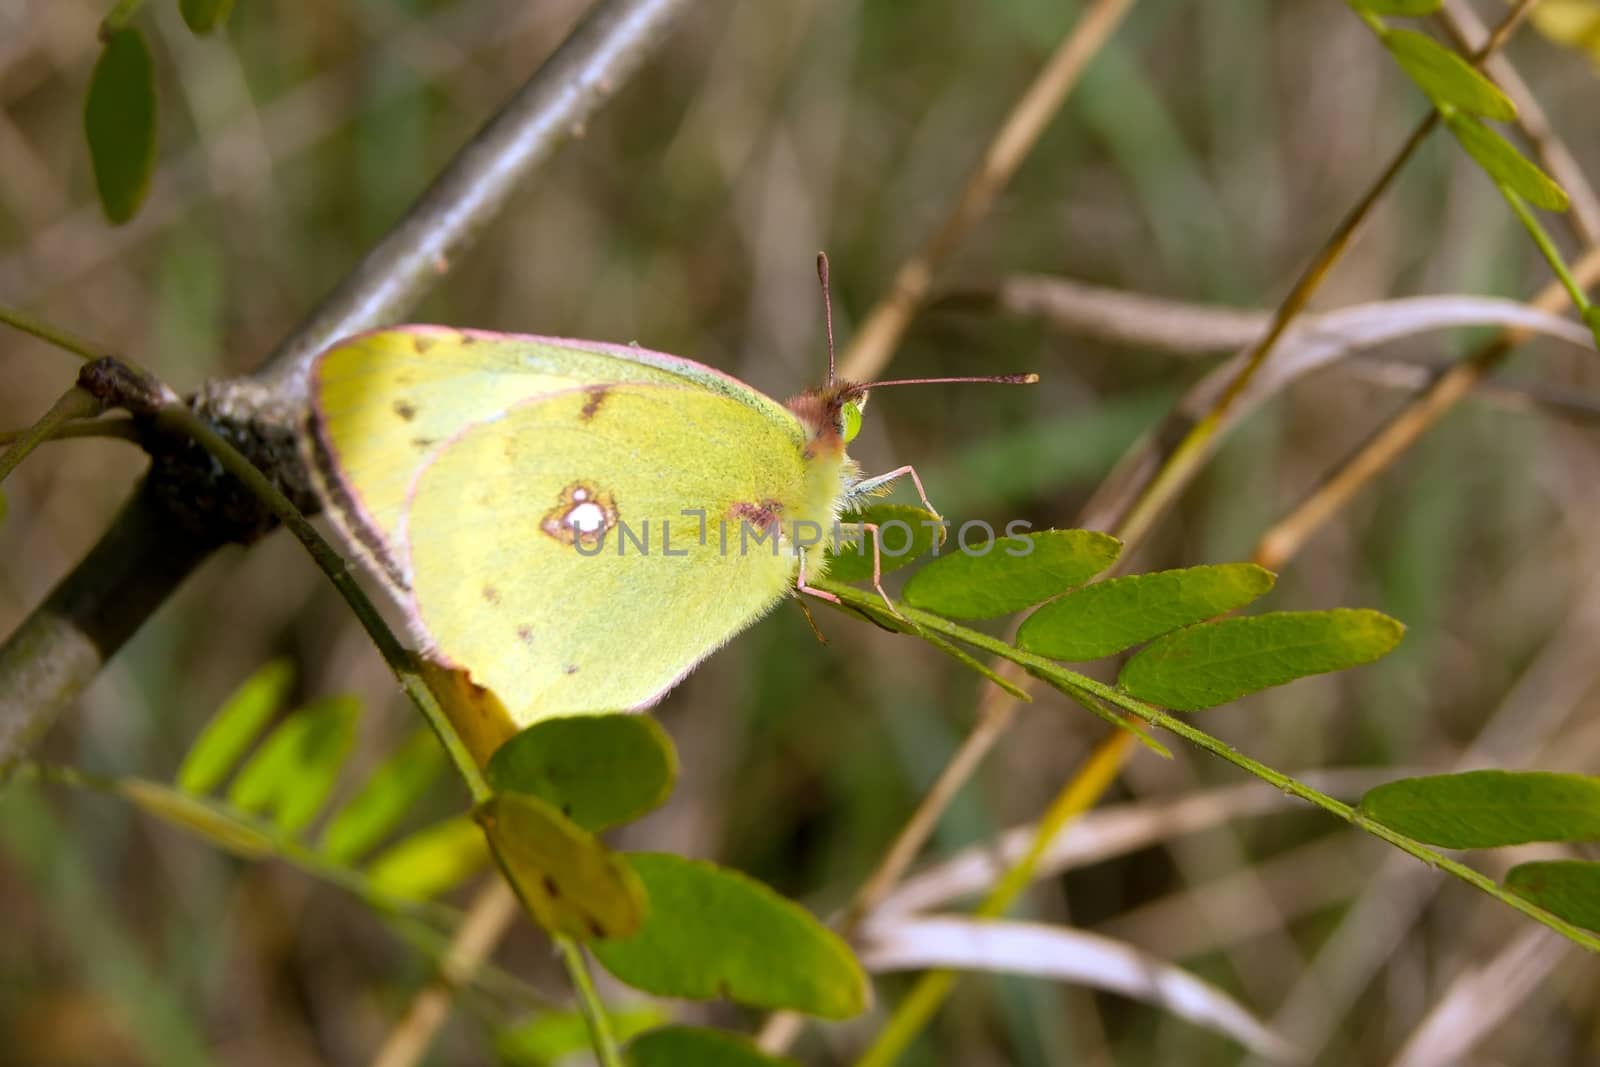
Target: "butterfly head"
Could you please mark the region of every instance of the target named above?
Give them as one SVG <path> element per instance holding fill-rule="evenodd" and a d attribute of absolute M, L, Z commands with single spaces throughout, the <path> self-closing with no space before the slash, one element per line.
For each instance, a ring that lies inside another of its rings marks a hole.
<path fill-rule="evenodd" d="M 813 455 L 828 452 L 842 453 L 846 445 L 859 434 L 868 393 L 866 386 L 854 383 L 837 382 L 792 398 L 785 404 L 799 420 L 807 432 L 807 451 Z"/>

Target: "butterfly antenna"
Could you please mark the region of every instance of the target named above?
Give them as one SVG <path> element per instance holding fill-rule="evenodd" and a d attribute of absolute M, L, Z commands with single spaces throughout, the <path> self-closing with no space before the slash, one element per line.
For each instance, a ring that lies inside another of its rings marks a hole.
<path fill-rule="evenodd" d="M 1038 373 L 1022 373 L 1005 375 L 944 377 L 901 379 L 862 383 L 862 388 L 872 390 L 888 386 L 924 384 L 975 383 L 1006 384 L 1033 384 L 1039 381 Z"/>
<path fill-rule="evenodd" d="M 831 309 L 831 299 L 829 279 L 829 266 L 826 253 L 818 251 L 816 265 L 824 305 L 828 355 L 829 362 L 827 384 L 833 386 L 835 379 L 835 360 L 834 337 Z"/>

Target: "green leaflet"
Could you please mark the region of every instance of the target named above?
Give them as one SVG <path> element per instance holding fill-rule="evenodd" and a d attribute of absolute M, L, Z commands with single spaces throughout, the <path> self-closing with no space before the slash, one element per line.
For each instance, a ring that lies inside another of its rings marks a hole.
<path fill-rule="evenodd" d="M 92 73 L 85 105 L 84 124 L 100 203 L 108 220 L 119 225 L 132 219 L 148 192 L 156 156 L 157 117 L 153 58 L 141 32 L 126 26 L 109 34 Z"/>
<path fill-rule="evenodd" d="M 1492 82 L 1458 55 L 1424 34 L 1406 30 L 1389 30 L 1382 35 L 1383 43 L 1409 77 L 1437 103 L 1500 121 L 1513 121 L 1517 116 L 1516 106 Z"/>
<path fill-rule="evenodd" d="M 1446 848 L 1485 848 L 1541 841 L 1574 842 L 1600 839 L 1600 778 L 1545 772 L 1516 772 L 1486 770 L 1397 780 L 1372 789 L 1361 799 L 1360 810 L 1369 817 L 1414 839 Z"/>
<path fill-rule="evenodd" d="M 178 789 L 194 794 L 208 793 L 220 785 L 287 698 L 294 676 L 293 665 L 284 659 L 266 663 L 239 685 L 212 717 L 190 747 L 176 775 Z"/>
<path fill-rule="evenodd" d="M 625 1059 L 629 1067 L 799 1067 L 792 1059 L 769 1056 L 760 1051 L 752 1041 L 743 1036 L 709 1028 L 682 1026 L 669 1026 L 646 1033 L 635 1039 L 626 1050 Z"/>
<path fill-rule="evenodd" d="M 664 729 L 649 715 L 618 714 L 563 716 L 537 722 L 496 749 L 485 771 L 495 790 L 539 796 L 585 830 L 596 831 L 632 820 L 657 807 L 670 795 L 678 769 L 676 752 Z"/>
<path fill-rule="evenodd" d="M 648 895 L 651 910 L 642 927 L 632 937 L 594 942 L 590 947 L 596 958 L 615 976 L 637 988 L 660 995 L 704 1000 L 723 996 L 746 1005 L 770 1009 L 790 1009 L 828 1018 L 845 1018 L 863 1011 L 868 999 L 867 979 L 846 944 L 809 912 L 753 879 L 729 869 L 668 854 L 636 853 L 626 857 Z"/>
<path fill-rule="evenodd" d="M 1027 618 L 1019 629 L 1017 643 L 1024 649 L 1062 661 L 1083 662 L 1109 656 L 1173 630 L 1229 612 L 1250 603 L 1271 589 L 1276 578 L 1269 571 L 1250 563 L 1233 563 L 1127 576 L 1087 585 L 1045 604 Z"/>
<path fill-rule="evenodd" d="M 1216 706 L 1248 694 L 1310 675 L 1340 670 L 1373 661 L 1390 651 L 1399 641 L 1404 628 L 1393 619 L 1371 610 L 1340 609 L 1317 612 L 1282 612 L 1199 624 L 1159 638 L 1130 659 L 1119 675 L 1118 686 L 1132 696 L 1176 710 L 1195 710 Z"/>
<path fill-rule="evenodd" d="M 1007 615 L 1043 601 L 1083 583 L 1112 565 L 1121 549 L 1120 542 L 1106 534 L 1083 530 L 1050 530 L 993 539 L 985 532 L 968 536 L 966 527 L 961 527 L 943 556 L 918 570 L 904 586 L 905 603 L 953 619 L 983 619 Z"/>
<path fill-rule="evenodd" d="M 840 521 L 847 535 L 851 523 L 874 523 L 882 527 L 883 547 L 879 552 L 880 574 L 887 574 L 913 563 L 934 548 L 935 534 L 941 532 L 938 518 L 921 507 L 898 504 L 876 504 L 862 511 L 843 515 Z M 833 580 L 852 583 L 870 580 L 873 572 L 873 545 L 878 537 L 869 531 L 862 531 L 859 539 L 828 550 L 826 575 Z"/>
<path fill-rule="evenodd" d="M 463 816 L 456 816 L 434 824 L 404 838 L 378 855 L 366 866 L 365 871 L 374 889 L 385 896 L 416 900 L 426 900 L 453 889 L 483 869 L 489 858 L 489 850 L 482 831 L 472 820 Z"/>
<path fill-rule="evenodd" d="M 1589 930 L 1600 932 L 1600 863 L 1576 860 L 1534 861 L 1519 865 L 1508 872 L 1505 883 L 1507 889 L 1570 922 Z"/>
<path fill-rule="evenodd" d="M 270 735 L 236 777 L 228 794 L 229 803 L 247 813 L 270 815 L 283 832 L 294 835 L 311 823 L 331 794 L 354 736 L 354 726 L 362 708 L 353 696 L 321 699 L 289 715 Z"/>

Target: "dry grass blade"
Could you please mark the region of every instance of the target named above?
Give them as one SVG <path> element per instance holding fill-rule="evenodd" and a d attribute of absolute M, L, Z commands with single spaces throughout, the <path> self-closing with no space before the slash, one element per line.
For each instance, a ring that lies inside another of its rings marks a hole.
<path fill-rule="evenodd" d="M 1542 928 L 1525 930 L 1483 967 L 1470 967 L 1456 977 L 1443 996 L 1407 1040 L 1392 1062 L 1392 1067 L 1442 1067 L 1463 1061 L 1479 1041 L 1519 1008 L 1555 965 L 1573 949 L 1569 943 Z"/>
<path fill-rule="evenodd" d="M 1187 834 L 1201 832 L 1241 818 L 1301 807 L 1301 802 L 1261 783 L 1247 783 L 1188 794 L 1177 798 L 1111 806 L 1081 816 L 1054 840 L 1034 873 L 1041 878 L 1099 862 Z M 910 876 L 874 910 L 874 917 L 934 909 L 987 890 L 1030 849 L 1036 830 L 1031 824 L 1009 829 L 990 842 L 962 850 Z M 1297 777 L 1335 795 L 1357 795 L 1366 789 L 1404 773 L 1393 768 L 1314 771 Z"/>
<path fill-rule="evenodd" d="M 1028 922 L 985 920 L 942 916 L 875 921 L 864 928 L 859 954 L 863 965 L 872 973 L 939 968 L 1037 976 L 1081 984 L 1147 1001 L 1191 1022 L 1227 1034 L 1257 1054 L 1278 1062 L 1299 1062 L 1294 1048 L 1226 993 L 1190 973 L 1124 943 L 1071 928 Z"/>
<path fill-rule="evenodd" d="M 1422 332 L 1453 327 L 1492 325 L 1538 332 L 1587 348 L 1593 343 L 1584 327 L 1540 309 L 1507 300 L 1470 296 L 1433 296 L 1384 301 L 1342 309 L 1300 321 L 1289 329 L 1277 346 L 1275 359 L 1263 365 L 1229 407 L 1204 447 L 1202 455 L 1219 445 L 1228 428 L 1269 397 L 1306 374 L 1365 349 Z M 1166 465 L 1178 443 L 1186 439 L 1190 427 L 1216 410 L 1216 403 L 1232 386 L 1249 356 L 1246 352 L 1219 366 L 1194 386 L 1179 400 L 1163 422 L 1142 438 L 1101 485 L 1080 515 L 1080 525 L 1092 529 L 1109 529 Z"/>

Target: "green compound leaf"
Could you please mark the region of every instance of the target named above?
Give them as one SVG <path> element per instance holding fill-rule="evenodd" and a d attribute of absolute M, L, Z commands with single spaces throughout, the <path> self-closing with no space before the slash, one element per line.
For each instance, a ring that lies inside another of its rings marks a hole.
<path fill-rule="evenodd" d="M 1376 660 L 1396 646 L 1405 629 L 1396 621 L 1374 610 L 1339 609 L 1325 612 L 1281 612 L 1201 624 L 1159 638 L 1130 659 L 1119 676 L 1117 685 L 1132 696 L 1179 711 L 1197 710 L 1222 704 L 1248 694 L 1310 675 L 1340 670 Z"/>
<path fill-rule="evenodd" d="M 1600 863 L 1575 860 L 1532 861 L 1516 866 L 1508 872 L 1505 883 L 1507 889 L 1573 924 L 1600 933 Z"/>
<path fill-rule="evenodd" d="M 1091 584 L 1043 605 L 1022 623 L 1016 641 L 1021 648 L 1052 658 L 1070 662 L 1090 661 L 1111 655 L 1174 630 L 1229 612 L 1254 601 L 1272 588 L 1276 576 L 1253 563 L 1232 563 L 1130 576 Z"/>
<path fill-rule="evenodd" d="M 617 713 L 611 714 L 566 716 L 544 720 L 518 733 L 494 752 L 487 767 L 488 780 L 495 790 L 540 796 L 585 830 L 596 831 L 630 821 L 659 806 L 670 795 L 679 766 L 671 739 L 655 720 L 647 715 Z"/>
<path fill-rule="evenodd" d="M 1455 53 L 1424 34 L 1406 30 L 1390 30 L 1383 35 L 1383 43 L 1409 77 L 1437 104 L 1447 105 L 1467 112 L 1500 121 L 1513 121 L 1517 114 L 1516 106 L 1488 79 Z"/>
<path fill-rule="evenodd" d="M 191 745 L 176 775 L 176 785 L 182 791 L 194 794 L 207 793 L 220 785 L 287 698 L 294 676 L 293 665 L 284 659 L 266 663 L 245 680 L 226 700 Z"/>
<path fill-rule="evenodd" d="M 933 548 L 936 532 L 942 533 L 939 519 L 932 513 L 918 507 L 900 504 L 880 504 L 841 516 L 841 526 L 856 523 L 874 523 L 883 528 L 884 547 L 879 551 L 880 574 L 887 574 L 906 566 L 925 555 Z M 872 576 L 874 534 L 863 531 L 859 539 L 827 551 L 826 576 L 837 581 L 851 583 L 869 580 Z"/>
<path fill-rule="evenodd" d="M 1108 535 L 1088 530 L 1052 530 L 990 540 L 988 536 L 966 538 L 964 529 L 957 534 L 955 550 L 923 567 L 912 576 L 903 590 L 906 604 L 950 618 L 980 619 L 1004 616 L 1041 602 L 1083 583 L 1111 565 L 1121 550 L 1121 542 Z"/>
<path fill-rule="evenodd" d="M 1354 9 L 1378 15 L 1409 17 L 1425 16 L 1438 10 L 1442 4 L 1442 0 L 1347 0 Z"/>
<path fill-rule="evenodd" d="M 249 813 L 269 814 L 283 832 L 293 835 L 312 822 L 332 791 L 354 736 L 354 728 L 362 706 L 355 697 L 334 697 L 318 701 L 289 715 L 271 734 L 253 758 L 243 767 L 227 795 L 232 806 Z"/>
<path fill-rule="evenodd" d="M 515 793 L 499 793 L 475 808 L 474 817 L 486 835 L 495 858 L 529 915 L 547 931 L 582 941 L 631 935 L 643 924 L 648 902 L 642 884 L 626 861 L 539 797 Z"/>
<path fill-rule="evenodd" d="M 206 34 L 225 23 L 235 0 L 179 0 L 180 13 L 189 29 L 196 34 Z"/>
<path fill-rule="evenodd" d="M 147 194 L 156 156 L 156 96 L 153 58 L 140 31 L 127 26 L 110 34 L 93 69 L 85 106 L 84 122 L 98 194 L 107 219 L 116 225 L 131 220 Z"/>
<path fill-rule="evenodd" d="M 1374 820 L 1419 841 L 1447 848 L 1486 848 L 1543 841 L 1572 842 L 1600 839 L 1600 778 L 1544 772 L 1482 771 L 1403 779 L 1374 788 L 1361 799 L 1359 810 Z"/>
<path fill-rule="evenodd" d="M 613 975 L 638 989 L 660 995 L 702 1000 L 723 996 L 743 1004 L 766 1009 L 789 1009 L 827 1018 L 845 1018 L 863 1011 L 869 997 L 866 977 L 846 944 L 804 909 L 756 881 L 733 870 L 668 854 L 636 853 L 627 858 L 648 893 L 651 914 L 633 937 L 592 943 L 593 954 Z"/>
<path fill-rule="evenodd" d="M 365 853 L 396 828 L 412 805 L 438 777 L 446 762 L 442 747 L 429 727 L 418 727 L 394 753 L 374 770 L 353 797 L 331 817 L 320 838 L 320 849 L 326 857 L 340 863 L 349 863 Z"/>
<path fill-rule="evenodd" d="M 420 830 L 385 850 L 367 864 L 365 871 L 375 891 L 387 897 L 417 900 L 426 900 L 456 888 L 484 868 L 490 858 L 489 849 L 483 833 L 472 820 L 464 816 L 455 816 Z"/>
<path fill-rule="evenodd" d="M 743 1036 L 707 1028 L 684 1026 L 670 1026 L 648 1032 L 635 1039 L 626 1050 L 625 1061 L 629 1067 L 799 1067 L 794 1060 L 772 1057 L 759 1050 L 753 1042 Z"/>
<path fill-rule="evenodd" d="M 1539 207 L 1555 211 L 1566 211 L 1569 205 L 1567 194 L 1558 184 L 1502 137 L 1472 116 L 1457 114 L 1446 114 L 1446 123 L 1462 146 L 1492 179 Z"/>

